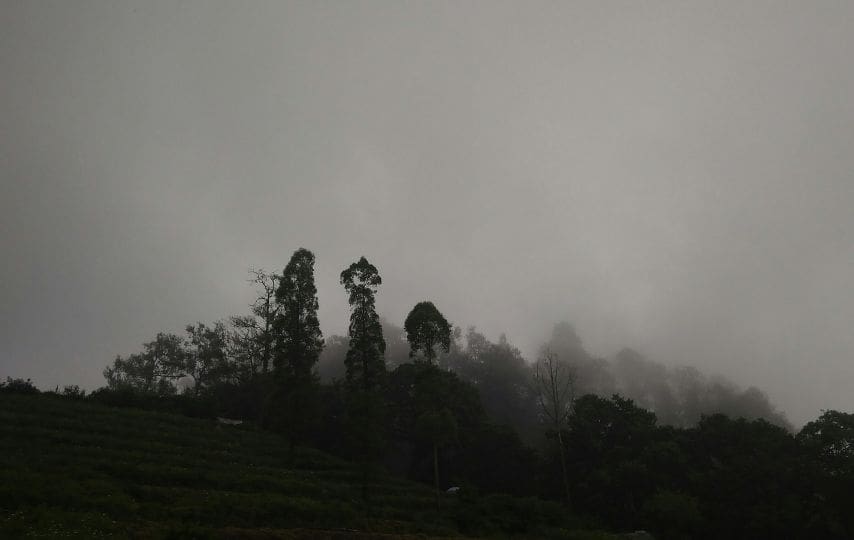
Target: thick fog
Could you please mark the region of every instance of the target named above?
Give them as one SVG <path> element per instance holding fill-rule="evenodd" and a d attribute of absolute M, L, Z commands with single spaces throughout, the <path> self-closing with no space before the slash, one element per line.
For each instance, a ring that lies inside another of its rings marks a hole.
<path fill-rule="evenodd" d="M 304 2 L 32 2 L 9 0 L 0 7 L 0 376 L 29 377 L 42 388 L 65 384 L 103 385 L 102 370 L 116 355 L 135 352 L 158 332 L 247 312 L 254 291 L 246 282 L 249 266 L 279 272 L 297 247 L 315 252 L 321 323 L 327 335 L 346 332 L 348 305 L 337 275 L 364 254 L 383 275 L 377 309 L 399 326 L 414 303 L 430 298 L 455 325 L 474 325 L 493 340 L 502 332 L 531 360 L 558 320 L 571 320 L 590 353 L 608 358 L 627 346 L 668 365 L 686 364 L 762 390 L 798 426 L 828 408 L 854 411 L 854 99 L 854 7 L 843 3 L 719 2 L 694 3 Z"/>

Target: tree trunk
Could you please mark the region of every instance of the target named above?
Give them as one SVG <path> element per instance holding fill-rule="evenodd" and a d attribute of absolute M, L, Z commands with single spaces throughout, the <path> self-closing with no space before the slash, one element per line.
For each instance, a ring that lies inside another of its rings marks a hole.
<path fill-rule="evenodd" d="M 562 438 L 561 430 L 558 428 L 558 436 L 557 438 L 559 447 L 559 451 L 562 469 L 562 476 L 565 493 L 565 501 L 567 508 L 571 507 L 570 493 L 569 488 L 566 464 L 564 449 Z"/>
<path fill-rule="evenodd" d="M 436 502 L 437 510 L 439 509 L 440 503 L 439 471 L 438 464 L 438 448 L 436 443 L 434 441 L 433 448 L 433 457 L 434 479 Z"/>

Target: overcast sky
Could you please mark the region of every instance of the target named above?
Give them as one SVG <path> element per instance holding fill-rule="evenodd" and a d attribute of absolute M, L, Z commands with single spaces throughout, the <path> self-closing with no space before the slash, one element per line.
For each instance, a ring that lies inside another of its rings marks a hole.
<path fill-rule="evenodd" d="M 185 324 L 243 313 L 254 294 L 246 282 L 248 266 L 280 271 L 297 247 L 315 252 L 322 327 L 326 333 L 344 333 L 349 312 L 338 273 L 362 254 L 378 267 L 384 281 L 377 300 L 380 312 L 399 325 L 415 302 L 430 298 L 455 325 L 476 325 L 493 339 L 502 331 L 530 357 L 558 319 L 571 320 L 591 353 L 608 357 L 627 345 L 667 364 L 688 364 L 763 389 L 797 426 L 817 416 L 824 407 L 854 411 L 854 6 L 846 2 L 379 2 L 47 1 L 1 0 L 0 16 L 0 376 L 30 377 L 41 387 L 75 383 L 91 389 L 104 383 L 101 371 L 116 355 L 134 352 L 159 331 L 181 331 Z"/>

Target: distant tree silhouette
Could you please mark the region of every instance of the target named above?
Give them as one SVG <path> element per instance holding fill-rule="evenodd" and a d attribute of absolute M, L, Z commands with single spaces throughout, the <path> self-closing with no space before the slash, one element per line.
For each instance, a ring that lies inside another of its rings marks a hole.
<path fill-rule="evenodd" d="M 257 288 L 257 296 L 255 300 L 250 306 L 251 315 L 231 317 L 231 321 L 236 330 L 232 341 L 235 351 L 235 355 L 250 374 L 255 372 L 268 373 L 272 361 L 276 340 L 274 330 L 274 326 L 276 319 L 280 312 L 280 305 L 276 300 L 276 292 L 279 287 L 280 275 L 267 272 L 262 269 L 249 269 L 250 277 L 249 282 L 255 284 Z"/>
<path fill-rule="evenodd" d="M 553 352 L 546 351 L 544 355 L 535 365 L 534 379 L 539 403 L 544 417 L 552 430 L 558 447 L 565 498 L 568 507 L 571 503 L 563 436 L 571 411 L 574 398 L 574 377 L 569 365 L 561 362 Z"/>
<path fill-rule="evenodd" d="M 424 301 L 415 305 L 408 315 L 404 323 L 407 339 L 410 344 L 410 357 L 415 357 L 420 350 L 427 362 L 432 363 L 436 357 L 435 347 L 438 346 L 447 353 L 450 349 L 451 337 L 451 326 L 445 318 L 432 302 Z"/>
<path fill-rule="evenodd" d="M 345 361 L 346 371 L 345 385 L 348 419 L 348 437 L 353 454 L 363 465 L 363 496 L 367 498 L 367 479 L 369 467 L 375 462 L 383 448 L 384 440 L 384 428 L 383 417 L 384 407 L 381 389 L 385 378 L 386 370 L 384 360 L 385 344 L 381 324 L 375 308 L 375 294 L 382 281 L 377 270 L 364 256 L 341 273 L 340 280 L 348 293 L 351 310 L 349 329 L 350 343 Z"/>
<path fill-rule="evenodd" d="M 543 353 L 547 350 L 555 354 L 565 363 L 572 367 L 575 377 L 575 387 L 577 395 L 582 395 L 590 393 L 602 396 L 611 396 L 615 390 L 615 379 L 607 360 L 592 357 L 584 348 L 581 339 L 572 325 L 564 320 L 554 325 L 550 338 L 542 348 Z"/>
<path fill-rule="evenodd" d="M 471 326 L 465 337 L 466 345 L 464 349 L 454 344 L 450 354 L 439 359 L 442 366 L 451 369 L 464 380 L 469 381 L 477 388 L 484 408 L 494 422 L 510 425 L 526 440 L 530 443 L 541 438 L 542 432 L 538 420 L 539 407 L 532 383 L 532 368 L 525 360 L 519 350 L 502 334 L 498 343 L 493 343 Z"/>

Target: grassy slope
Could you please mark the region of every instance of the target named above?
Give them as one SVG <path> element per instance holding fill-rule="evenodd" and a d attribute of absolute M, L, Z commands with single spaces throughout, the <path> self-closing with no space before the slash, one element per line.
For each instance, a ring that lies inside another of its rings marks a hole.
<path fill-rule="evenodd" d="M 311 449 L 300 448 L 290 459 L 282 440 L 274 435 L 249 429 L 221 426 L 209 421 L 139 410 L 119 409 L 47 395 L 35 396 L 0 394 L 0 537 L 32 536 L 89 538 L 103 536 L 150 538 L 170 537 L 269 538 L 333 538 L 342 537 L 385 538 L 384 533 L 404 538 L 413 533 L 446 536 L 474 530 L 502 533 L 515 527 L 501 522 L 500 504 L 519 505 L 519 499 L 494 498 L 490 507 L 451 498 L 443 502 L 442 512 L 437 514 L 432 492 L 425 486 L 386 476 L 375 478 L 370 487 L 371 505 L 362 504 L 359 474 L 349 463 Z M 553 505 L 527 500 L 523 512 L 560 535 Z M 336 529 L 359 530 L 360 534 Z"/>

